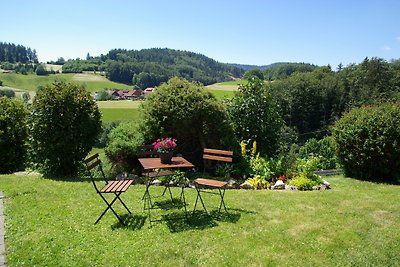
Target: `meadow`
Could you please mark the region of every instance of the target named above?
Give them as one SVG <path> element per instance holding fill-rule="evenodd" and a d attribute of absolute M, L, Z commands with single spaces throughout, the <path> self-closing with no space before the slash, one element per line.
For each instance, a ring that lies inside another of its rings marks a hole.
<path fill-rule="evenodd" d="M 90 73 L 72 74 L 52 74 L 44 76 L 40 76 L 32 74 L 26 75 L 11 73 L 0 73 L 0 80 L 3 81 L 4 88 L 13 89 L 18 97 L 25 92 L 29 92 L 33 98 L 37 89 L 59 80 L 76 83 L 85 86 L 86 89 L 92 93 L 107 88 L 132 89 L 132 86 L 127 85 L 110 81 L 102 75 Z M 139 101 L 99 101 L 98 103 L 102 116 L 103 122 L 120 121 L 137 121 L 140 115 L 138 109 L 141 102 Z M 232 98 L 239 85 L 245 81 L 233 81 L 207 86 L 206 90 L 210 91 L 216 98 L 221 100 Z"/>
<path fill-rule="evenodd" d="M 225 198 L 229 213 L 218 215 L 216 211 L 218 204 L 218 196 L 206 194 L 205 200 L 210 212 L 209 216 L 199 211 L 186 219 L 166 220 L 183 215 L 183 209 L 154 210 L 153 216 L 162 219 L 151 228 L 143 208 L 142 196 L 146 187 L 134 184 L 122 197 L 133 213 L 129 217 L 120 205 L 115 205 L 116 211 L 124 217 L 127 226 L 122 226 L 110 211 L 96 226 L 94 222 L 106 206 L 98 196 L 89 180 L 82 178 L 58 180 L 27 174 L 15 175 L 0 175 L 0 187 L 5 194 L 6 238 L 6 254 L 8 266 L 218 266 L 397 266 L 400 261 L 400 206 L 398 200 L 399 186 L 366 182 L 339 176 L 325 178 L 331 183 L 333 190 L 319 191 L 227 190 Z M 185 192 L 188 210 L 193 209 L 196 193 L 194 189 L 187 188 Z M 153 196 L 161 195 L 163 188 L 154 186 L 150 188 Z M 172 188 L 174 195 L 179 193 L 178 188 Z"/>
<path fill-rule="evenodd" d="M 110 81 L 104 77 L 100 75 L 90 74 L 74 74 L 70 73 L 64 74 L 52 74 L 40 76 L 33 74 L 24 75 L 20 74 L 12 73 L 0 73 L 0 80 L 3 81 L 3 85 L 9 87 L 18 89 L 22 89 L 30 91 L 36 91 L 38 87 L 42 87 L 46 85 L 51 84 L 55 81 L 59 80 L 67 82 L 72 82 L 81 85 L 85 86 L 86 89 L 91 92 L 95 92 L 107 88 L 131 89 L 131 86 L 123 84 Z"/>

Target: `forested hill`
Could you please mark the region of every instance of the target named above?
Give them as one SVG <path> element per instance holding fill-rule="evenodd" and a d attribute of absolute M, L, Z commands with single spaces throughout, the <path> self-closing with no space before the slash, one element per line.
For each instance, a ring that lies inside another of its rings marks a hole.
<path fill-rule="evenodd" d="M 182 77 L 191 80 L 198 81 L 206 85 L 218 82 L 226 81 L 230 80 L 234 77 L 241 77 L 245 70 L 226 64 L 218 62 L 201 54 L 185 51 L 176 50 L 165 48 L 154 48 L 150 49 L 137 50 L 113 49 L 107 54 L 96 57 L 92 57 L 88 54 L 86 60 L 79 59 L 66 61 L 63 67 L 63 72 L 101 71 L 105 71 L 107 76 L 110 80 L 127 84 L 132 84 L 143 89 L 143 88 L 156 86 L 174 76 Z"/>
<path fill-rule="evenodd" d="M 257 69 L 261 70 L 265 70 L 271 68 L 276 67 L 280 65 L 289 64 L 289 62 L 277 62 L 267 65 L 249 65 L 243 64 L 229 63 L 229 65 L 245 70 L 245 71 Z"/>

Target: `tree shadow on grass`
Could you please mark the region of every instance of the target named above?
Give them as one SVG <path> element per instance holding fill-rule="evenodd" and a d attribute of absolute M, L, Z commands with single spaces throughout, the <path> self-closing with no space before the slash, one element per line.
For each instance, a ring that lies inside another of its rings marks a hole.
<path fill-rule="evenodd" d="M 112 230 L 122 228 L 124 228 L 135 231 L 140 229 L 144 226 L 147 216 L 135 214 L 125 214 L 119 217 L 124 221 L 125 225 L 122 225 L 118 220 L 115 224 L 111 226 Z"/>
<path fill-rule="evenodd" d="M 163 216 L 163 218 L 166 222 L 169 229 L 171 233 L 173 233 L 191 230 L 202 230 L 218 226 L 219 222 L 223 222 L 234 223 L 238 222 L 241 216 L 242 211 L 238 210 L 229 210 L 229 212 L 218 212 L 218 210 L 214 210 L 209 213 L 202 211 L 196 211 L 193 213 L 187 213 L 181 212 L 171 213 Z M 246 211 L 242 212 L 250 213 Z"/>

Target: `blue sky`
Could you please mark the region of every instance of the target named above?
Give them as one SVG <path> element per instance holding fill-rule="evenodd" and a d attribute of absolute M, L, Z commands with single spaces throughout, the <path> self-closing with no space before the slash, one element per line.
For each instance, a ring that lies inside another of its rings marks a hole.
<path fill-rule="evenodd" d="M 39 0 L 0 0 L 1 13 L 0 20 L 0 41 L 16 43 L 36 49 L 40 61 L 55 60 L 59 57 L 70 58 L 85 58 L 88 52 L 93 56 L 104 54 L 114 48 L 139 49 L 158 47 L 191 51 L 203 54 L 220 62 L 263 65 L 279 62 L 302 62 L 335 67 L 341 62 L 345 65 L 361 62 L 365 57 L 379 57 L 388 60 L 400 58 L 400 1 L 396 0 L 280 0 L 248 0 L 244 1 L 208 0 L 195 1 L 161 0 L 148 1 L 108 0 L 55 1 Z"/>

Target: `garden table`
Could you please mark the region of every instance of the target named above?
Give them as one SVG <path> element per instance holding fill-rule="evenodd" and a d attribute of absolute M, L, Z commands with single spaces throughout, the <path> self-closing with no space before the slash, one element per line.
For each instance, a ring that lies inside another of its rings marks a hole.
<path fill-rule="evenodd" d="M 162 169 L 174 169 L 187 168 L 191 168 L 196 167 L 190 162 L 182 157 L 173 157 L 170 164 L 162 164 L 160 158 L 139 158 L 139 161 L 145 171 L 153 171 L 155 170 L 160 173 L 160 177 L 162 174 Z M 150 211 L 153 207 L 149 188 L 152 182 L 150 178 L 146 183 L 146 187 L 145 192 L 143 197 L 144 203 L 144 210 L 148 209 L 148 214 L 150 223 L 150 227 L 152 221 Z M 187 213 L 186 206 L 186 202 L 184 194 L 184 186 L 181 186 L 181 192 L 180 199 L 183 199 L 183 203 L 185 210 L 185 214 Z M 158 176 L 154 177 L 155 178 Z"/>

